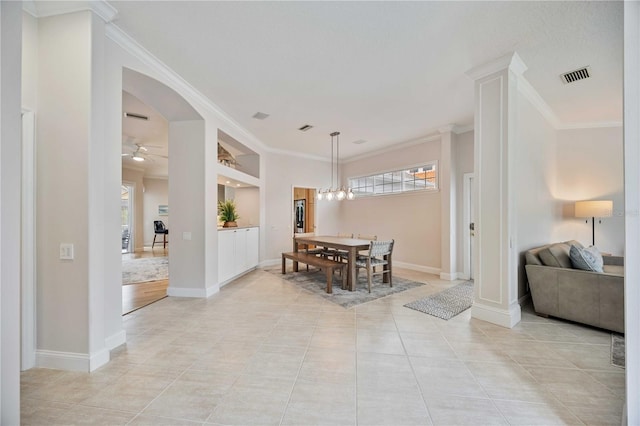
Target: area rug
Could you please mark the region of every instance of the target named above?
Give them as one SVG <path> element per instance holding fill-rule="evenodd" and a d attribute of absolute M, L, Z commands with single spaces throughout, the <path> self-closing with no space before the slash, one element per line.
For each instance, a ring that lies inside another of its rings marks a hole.
<path fill-rule="evenodd" d="M 168 257 L 149 257 L 147 258 L 127 259 L 122 261 L 122 279 L 123 285 L 168 279 Z"/>
<path fill-rule="evenodd" d="M 611 364 L 620 367 L 625 368 L 625 339 L 623 335 L 611 334 L 612 341 L 611 344 Z"/>
<path fill-rule="evenodd" d="M 414 301 L 403 306 L 441 318 L 447 320 L 470 308 L 473 302 L 473 281 L 466 281 L 455 286 L 424 298 Z"/>
<path fill-rule="evenodd" d="M 388 283 L 382 283 L 382 276 L 374 276 L 371 288 L 371 293 L 368 292 L 368 287 L 366 273 L 359 275 L 356 290 L 352 291 L 341 289 L 342 279 L 338 274 L 334 275 L 333 281 L 332 294 L 326 293 L 326 276 L 324 272 L 319 270 L 292 272 L 288 272 L 282 276 L 280 268 L 266 270 L 294 284 L 322 297 L 345 308 L 349 308 L 358 305 L 424 285 L 425 283 L 412 281 L 395 276 L 393 278 L 393 287 L 390 287 Z"/>

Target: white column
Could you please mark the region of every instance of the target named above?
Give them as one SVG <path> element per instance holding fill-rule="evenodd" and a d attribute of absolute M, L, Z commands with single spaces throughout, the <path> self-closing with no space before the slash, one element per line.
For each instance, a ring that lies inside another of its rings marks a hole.
<path fill-rule="evenodd" d="M 455 203 L 456 199 L 455 194 L 455 169 L 453 160 L 454 156 L 453 152 L 454 146 L 452 142 L 453 136 L 452 131 L 454 126 L 450 125 L 439 129 L 441 136 L 441 148 L 440 161 L 438 167 L 439 186 L 441 197 L 441 266 L 440 279 L 453 280 L 457 279 L 456 268 L 456 231 L 455 226 L 456 222 L 455 218 L 456 208 Z"/>
<path fill-rule="evenodd" d="M 4 2 L 0 3 L 0 174 L 0 338 L 0 424 L 20 424 L 20 249 L 20 234 L 21 130 L 21 76 L 22 2 Z"/>
<path fill-rule="evenodd" d="M 475 296 L 472 308 L 472 317 L 510 328 L 520 321 L 521 316 L 517 290 L 516 212 L 515 163 L 517 112 L 517 79 L 527 68 L 516 53 L 467 72 L 475 81 L 475 137 L 474 152 L 475 194 L 476 235 L 474 244 L 475 262 L 474 266 Z"/>
<path fill-rule="evenodd" d="M 638 165 L 640 161 L 640 84 L 637 77 L 640 72 L 640 4 L 636 2 L 624 2 L 624 115 L 625 211 L 625 322 L 626 360 L 639 360 L 640 354 L 640 288 L 637 284 L 640 278 L 640 265 L 636 260 L 640 254 L 640 171 Z M 640 424 L 640 366 L 637 361 L 626 363 L 626 421 L 622 424 L 635 425 Z"/>

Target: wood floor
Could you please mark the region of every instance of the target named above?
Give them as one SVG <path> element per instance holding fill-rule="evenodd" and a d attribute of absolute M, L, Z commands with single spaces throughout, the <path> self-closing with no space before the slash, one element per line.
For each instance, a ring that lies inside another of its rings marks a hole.
<path fill-rule="evenodd" d="M 150 304 L 162 299 L 167 296 L 167 291 L 169 279 L 164 280 L 150 281 L 146 282 L 123 285 L 122 297 L 123 315 L 125 315 Z M 150 257 L 161 257 L 168 256 L 168 249 L 156 248 L 152 250 L 150 247 L 145 247 L 144 252 L 129 253 L 123 254 L 123 259 L 130 259 Z"/>

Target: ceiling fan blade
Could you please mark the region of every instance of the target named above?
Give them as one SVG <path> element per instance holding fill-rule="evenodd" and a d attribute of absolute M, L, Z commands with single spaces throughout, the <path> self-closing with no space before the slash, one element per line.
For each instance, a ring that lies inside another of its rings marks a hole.
<path fill-rule="evenodd" d="M 154 156 L 163 158 L 168 159 L 169 157 L 165 155 L 151 153 L 147 153 L 144 155 L 149 156 Z"/>

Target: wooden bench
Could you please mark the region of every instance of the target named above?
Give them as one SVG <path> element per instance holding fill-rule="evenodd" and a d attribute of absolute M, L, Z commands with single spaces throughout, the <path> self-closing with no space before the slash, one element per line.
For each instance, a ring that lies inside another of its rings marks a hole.
<path fill-rule="evenodd" d="M 299 262 L 318 267 L 324 270 L 326 274 L 327 284 L 327 293 L 332 293 L 333 274 L 335 269 L 340 269 L 342 272 L 347 265 L 344 263 L 320 257 L 315 255 L 299 252 L 282 252 L 282 274 L 286 274 L 286 259 L 291 259 L 294 263 Z M 344 278 L 344 273 L 341 274 Z"/>

